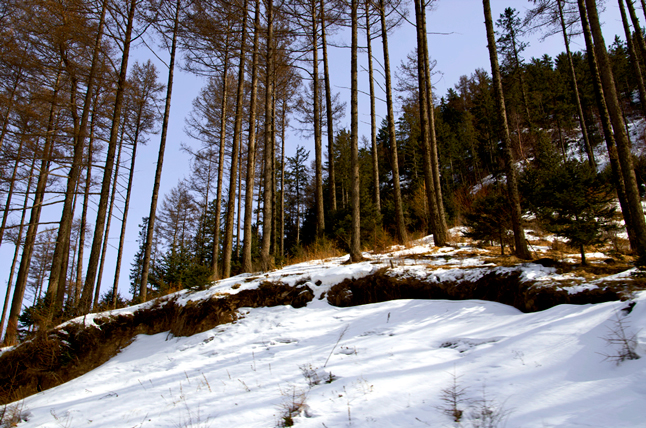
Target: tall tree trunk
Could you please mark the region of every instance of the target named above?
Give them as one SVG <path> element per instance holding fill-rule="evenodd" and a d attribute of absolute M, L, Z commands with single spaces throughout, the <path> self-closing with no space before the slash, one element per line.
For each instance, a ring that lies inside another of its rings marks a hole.
<path fill-rule="evenodd" d="M 593 86 L 594 90 L 604 136 L 609 156 L 613 180 L 620 204 L 629 239 L 631 244 L 631 248 L 636 249 L 636 244 L 634 241 L 635 234 L 633 230 L 632 221 L 626 195 L 624 182 L 619 161 L 617 149 L 609 114 L 603 90 L 591 32 L 588 19 L 584 0 L 578 0 L 578 6 L 581 18 L 582 26 L 586 47 L 589 68 L 592 76 Z"/>
<path fill-rule="evenodd" d="M 365 2 L 367 46 L 369 79 L 370 101 L 371 125 L 371 134 L 373 185 L 373 202 L 378 212 L 381 213 L 380 189 L 379 176 L 379 166 L 377 144 L 377 121 L 375 101 L 373 62 L 371 38 L 370 5 L 370 1 Z"/>
<path fill-rule="evenodd" d="M 329 196 L 330 206 L 332 211 L 336 211 L 337 207 L 336 194 L 336 186 L 334 160 L 334 131 L 332 97 L 328 61 L 326 33 L 325 6 L 325 0 L 320 0 L 321 30 L 321 36 L 324 70 L 324 78 L 326 103 L 327 123 L 328 153 L 328 164 Z"/>
<path fill-rule="evenodd" d="M 427 96 L 426 95 L 429 129 L 429 135 L 431 163 L 433 181 L 437 206 L 440 241 L 437 245 L 444 245 L 448 237 L 448 230 L 442 194 L 439 164 L 438 149 L 435 126 L 435 117 L 430 70 L 430 60 L 428 46 L 428 40 L 426 32 L 426 7 L 422 3 L 420 20 L 423 33 L 422 39 L 423 43 L 424 72 Z"/>
<path fill-rule="evenodd" d="M 31 263 L 43 201 L 49 174 L 50 161 L 53 150 L 55 135 L 55 119 L 57 107 L 57 100 L 61 77 L 60 63 L 55 81 L 47 128 L 45 144 L 43 148 L 41 164 L 28 227 L 17 277 L 12 302 L 4 343 L 5 346 L 11 346 L 17 344 L 18 322 L 18 318 L 20 314 L 28 277 L 29 268 Z"/>
<path fill-rule="evenodd" d="M 225 43 L 225 48 L 223 66 L 223 94 L 221 106 L 220 133 L 220 139 L 218 159 L 218 171 L 216 187 L 216 203 L 215 214 L 214 237 L 212 252 L 211 275 L 211 279 L 215 280 L 219 278 L 218 268 L 220 233 L 220 227 L 222 203 L 224 164 L 224 160 L 226 137 L 226 125 L 228 106 L 228 93 L 229 43 L 229 35 L 228 33 Z"/>
<path fill-rule="evenodd" d="M 322 148 L 321 125 L 320 102 L 320 89 L 318 64 L 319 60 L 318 55 L 318 14 L 316 1 L 312 0 L 310 4 L 311 24 L 312 33 L 311 38 L 313 59 L 312 63 L 313 91 L 313 115 L 315 154 L 315 202 L 316 224 L 316 235 L 318 240 L 323 236 L 325 229 L 322 180 Z"/>
<path fill-rule="evenodd" d="M 424 149 L 424 157 L 423 161 L 425 181 L 426 194 L 429 207 L 431 229 L 434 239 L 435 246 L 443 246 L 446 242 L 446 237 L 442 232 L 433 176 L 433 172 L 431 155 L 430 132 L 428 107 L 429 105 L 427 98 L 428 95 L 425 69 L 424 42 L 426 35 L 421 19 L 422 0 L 414 0 L 416 19 L 417 43 L 417 65 L 419 88 L 420 122 L 421 134 L 421 138 Z"/>
<path fill-rule="evenodd" d="M 114 205 L 117 190 L 121 157 L 126 124 L 124 119 L 122 126 L 122 130 L 118 150 L 114 175 L 114 179 L 110 199 L 105 230 L 98 273 L 97 285 L 94 294 L 93 307 L 97 309 L 99 301 L 106 256 L 108 247 L 108 243 Z"/>
<path fill-rule="evenodd" d="M 3 329 L 6 319 L 8 311 L 8 306 L 11 294 L 15 269 L 22 242 L 26 214 L 29 202 L 29 197 L 33 180 L 33 176 L 36 160 L 36 156 L 34 156 L 32 160 L 28 181 L 25 193 L 24 204 L 23 202 L 22 212 L 14 254 L 11 265 L 9 278 L 7 284 L 7 289 L 3 306 L 2 317 L 0 321 L 0 340 L 3 336 Z"/>
<path fill-rule="evenodd" d="M 498 120 L 503 145 L 502 149 L 506 173 L 508 194 L 510 200 L 512 228 L 513 229 L 515 246 L 515 255 L 521 259 L 531 259 L 531 254 L 528 248 L 521 222 L 521 216 L 520 197 L 517 185 L 517 172 L 512 153 L 511 142 L 507 120 L 505 104 L 500 71 L 498 62 L 494 31 L 489 0 L 483 0 L 483 4 L 489 53 L 492 71 Z"/>
<path fill-rule="evenodd" d="M 384 70 L 386 87 L 387 115 L 388 130 L 391 150 L 393 182 L 394 190 L 397 231 L 399 240 L 403 244 L 407 243 L 408 239 L 403 211 L 403 207 L 400 184 L 400 178 L 398 162 L 398 151 L 394 115 L 391 78 L 389 54 L 389 48 L 386 21 L 384 0 L 380 0 L 379 4 L 384 62 Z"/>
<path fill-rule="evenodd" d="M 635 12 L 633 0 L 627 0 L 628 10 L 634 27 L 635 35 L 634 40 L 638 41 L 637 42 L 638 48 L 641 55 L 642 60 L 646 61 L 646 42 L 642 28 Z M 645 2 L 642 0 L 642 5 Z M 643 104 L 646 103 L 644 100 Z"/>
<path fill-rule="evenodd" d="M 360 233 L 360 184 L 358 150 L 358 67 L 358 25 L 357 18 L 358 0 L 351 0 L 351 24 L 352 28 L 351 55 L 351 211 L 352 215 L 351 230 L 350 259 L 353 262 L 358 262 L 362 260 Z"/>
<path fill-rule="evenodd" d="M 272 158 L 274 142 L 274 121 L 272 83 L 274 69 L 273 10 L 273 0 L 267 0 L 266 12 L 267 14 L 267 24 L 266 81 L 265 86 L 266 90 L 265 97 L 265 137 L 264 160 L 264 173 L 263 218 L 263 233 L 261 245 L 261 264 L 262 270 L 267 270 L 271 268 L 273 264 L 270 254 L 271 238 L 271 224 L 273 207 L 272 205 L 273 199 L 272 192 L 273 160 Z"/>
<path fill-rule="evenodd" d="M 619 5 L 622 22 L 625 32 L 628 50 L 633 69 L 634 76 L 637 81 L 640 98 L 640 103 L 643 115 L 646 117 L 646 90 L 639 60 L 635 47 L 634 41 L 628 20 L 623 0 L 619 0 Z M 641 43 L 644 43 L 643 39 Z"/>
<path fill-rule="evenodd" d="M 569 45 L 569 36 L 568 38 L 562 7 L 561 0 L 557 0 L 557 6 L 558 4 L 560 22 L 567 54 L 571 77 L 573 82 L 573 89 L 577 106 L 577 110 L 586 152 L 588 157 L 588 162 L 592 168 L 596 169 L 596 162 L 587 130 L 586 126 L 578 88 L 577 78 L 572 56 Z"/>
<path fill-rule="evenodd" d="M 132 154 L 127 187 L 123 212 L 118 250 L 116 264 L 113 286 L 112 293 L 112 308 L 116 310 L 120 272 L 126 231 L 127 219 L 131 194 L 136 157 L 140 125 L 140 117 L 138 117 L 134 136 Z"/>
<path fill-rule="evenodd" d="M 167 88 L 159 151 L 154 184 L 151 201 L 151 205 L 147 227 L 146 240 L 142 270 L 140 288 L 140 295 L 143 302 L 147 301 L 147 288 L 153 237 L 154 227 L 156 216 L 156 210 L 158 199 L 161 180 L 170 113 L 175 62 L 176 51 L 177 47 L 177 38 L 179 23 L 180 0 L 177 0 L 171 46 Z"/>
<path fill-rule="evenodd" d="M 3 144 L 8 128 L 10 120 L 11 112 L 12 112 L 15 100 L 15 97 L 22 74 L 23 69 L 21 64 L 14 80 L 8 102 L 7 107 L 6 105 L 7 110 L 4 116 L 3 121 L 2 129 L 0 132 L 0 149 L 2 149 Z"/>
<path fill-rule="evenodd" d="M 245 201 L 243 253 L 242 272 L 253 272 L 252 251 L 252 245 L 253 241 L 252 230 L 253 202 L 256 162 L 256 111 L 257 93 L 258 75 L 257 71 L 258 65 L 258 55 L 260 24 L 260 7 L 259 0 L 255 0 L 254 27 L 253 52 L 252 57 L 251 80 L 250 112 L 249 125 L 249 136 L 247 158 Z"/>
<path fill-rule="evenodd" d="M 284 229 L 285 223 L 284 212 L 285 194 L 284 196 L 285 184 L 284 180 L 285 174 L 285 150 L 286 128 L 286 113 L 287 107 L 285 99 L 282 100 L 281 121 L 281 173 L 280 171 L 281 179 L 280 208 L 280 217 L 279 221 L 280 229 L 280 253 L 281 259 L 284 259 L 284 235 L 285 237 Z"/>
<path fill-rule="evenodd" d="M 80 295 L 83 283 L 83 266 L 85 243 L 85 239 L 87 228 L 87 215 L 89 200 L 89 195 L 91 186 L 93 149 L 95 117 L 98 100 L 98 95 L 95 99 L 90 128 L 90 132 L 88 148 L 87 166 L 87 170 L 85 182 L 83 204 L 80 229 L 79 234 L 79 246 L 76 279 L 74 302 L 74 306 L 78 307 L 80 300 Z"/>
<path fill-rule="evenodd" d="M 126 85 L 126 78 L 135 12 L 137 0 L 131 0 L 129 7 L 120 72 L 117 87 L 112 123 L 104 172 L 94 234 L 83 292 L 81 298 L 81 308 L 84 313 L 89 313 L 94 292 L 103 236 L 114 165 L 114 161 L 117 145 L 118 134 L 121 116 L 124 93 Z"/>
<path fill-rule="evenodd" d="M 627 200 L 634 234 L 635 250 L 638 256 L 638 265 L 646 264 L 646 225 L 633 166 L 631 145 L 626 130 L 617 94 L 613 76 L 601 29 L 595 0 L 585 0 L 590 27 L 595 44 L 594 48 L 597 57 L 602 85 L 616 141 L 618 156 L 624 181 Z"/>
<path fill-rule="evenodd" d="M 75 198 L 74 189 L 76 189 L 81 172 L 83 160 L 83 156 L 90 109 L 92 105 L 92 100 L 97 72 L 99 67 L 99 57 L 101 49 L 101 43 L 108 1 L 103 0 L 102 3 L 97 33 L 94 43 L 91 63 L 81 118 L 79 124 L 76 113 L 76 80 L 74 76 L 75 70 L 70 70 L 73 80 L 71 99 L 71 107 L 75 125 L 74 144 L 72 164 L 69 171 L 65 197 L 56 243 L 53 254 L 47 293 L 48 297 L 53 304 L 53 299 L 57 294 L 63 263 L 63 258 L 66 257 L 65 251 L 69 243 L 73 218 L 72 212 L 73 208 L 72 204 Z M 62 302 L 57 301 L 54 310 L 59 310 L 62 306 Z M 132 9 L 134 13 L 135 0 L 133 0 Z"/>
<path fill-rule="evenodd" d="M 223 278 L 228 278 L 231 273 L 231 264 L 233 237 L 237 173 L 238 175 L 239 149 L 242 131 L 242 117 L 244 113 L 244 88 L 245 68 L 248 12 L 248 0 L 244 0 L 241 14 L 242 22 L 241 38 L 236 103 L 236 108 L 232 151 L 231 160 L 230 180 L 226 214 L 225 221 L 225 230 L 223 246 Z"/>

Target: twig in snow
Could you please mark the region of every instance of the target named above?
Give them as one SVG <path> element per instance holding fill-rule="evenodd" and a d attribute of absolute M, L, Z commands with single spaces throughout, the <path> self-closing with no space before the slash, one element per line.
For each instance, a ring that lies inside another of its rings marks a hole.
<path fill-rule="evenodd" d="M 324 368 L 326 367 L 328 362 L 332 355 L 335 349 L 339 343 L 342 339 L 349 327 L 349 325 L 346 325 L 346 326 L 342 332 L 341 333 L 337 341 L 331 351 L 323 367 Z"/>

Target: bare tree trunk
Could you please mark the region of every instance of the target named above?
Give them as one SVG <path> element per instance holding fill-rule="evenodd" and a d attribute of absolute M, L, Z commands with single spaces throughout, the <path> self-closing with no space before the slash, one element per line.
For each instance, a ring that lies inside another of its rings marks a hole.
<path fill-rule="evenodd" d="M 628 10 L 634 27 L 635 35 L 634 39 L 637 40 L 639 51 L 641 55 L 642 60 L 646 61 L 646 42 L 642 28 L 635 12 L 633 0 L 627 0 Z M 644 4 L 644 0 L 642 0 L 642 4 Z M 642 102 L 646 104 L 646 101 Z"/>
<path fill-rule="evenodd" d="M 358 150 L 358 60 L 357 56 L 358 46 L 358 25 L 357 18 L 358 0 L 351 0 L 351 22 L 352 28 L 351 57 L 351 200 L 352 223 L 351 230 L 350 259 L 353 262 L 358 262 L 362 260 L 360 233 L 360 184 Z"/>
<path fill-rule="evenodd" d="M 227 33 L 227 38 L 225 44 L 224 60 L 223 65 L 223 96 L 221 106 L 220 135 L 220 141 L 218 159 L 218 171 L 216 195 L 216 201 L 214 233 L 214 239 L 212 251 L 211 279 L 215 280 L 219 278 L 218 267 L 220 232 L 220 226 L 222 203 L 224 163 L 224 158 L 226 138 L 226 124 L 228 105 L 228 78 L 229 56 L 228 46 L 229 36 Z"/>
<path fill-rule="evenodd" d="M 105 230 L 105 236 L 103 240 L 100 263 L 98 273 L 97 285 L 95 291 L 93 304 L 93 308 L 97 308 L 99 301 L 102 282 L 102 278 L 105 265 L 106 253 L 107 253 L 109 236 L 113 210 L 117 189 L 121 157 L 123 145 L 123 141 L 125 132 L 125 121 L 124 119 L 119 145 L 117 157 L 112 190 L 110 198 L 109 206 Z"/>
<path fill-rule="evenodd" d="M 114 278 L 112 300 L 112 308 L 116 309 L 118 291 L 119 279 L 126 231 L 127 219 L 131 194 L 134 171 L 135 165 L 137 145 L 138 143 L 140 120 L 137 120 L 137 125 L 134 136 L 132 154 L 127 188 L 126 193 L 122 219 L 120 237 L 117 256 L 116 266 Z"/>
<path fill-rule="evenodd" d="M 16 265 L 21 246 L 27 209 L 29 202 L 29 197 L 33 180 L 33 176 L 36 160 L 36 155 L 32 160 L 28 181 L 25 193 L 25 197 L 22 209 L 21 221 L 20 221 L 18 234 L 17 238 L 8 281 L 6 294 L 3 306 L 2 317 L 0 321 L 0 340 L 3 336 L 3 329 L 8 311 L 8 308 Z"/>
<path fill-rule="evenodd" d="M 237 193 L 237 201 L 238 203 L 236 217 L 236 246 L 235 253 L 238 260 L 240 257 L 240 253 L 241 241 L 240 237 L 241 213 L 242 189 L 242 178 L 243 172 L 242 167 L 243 163 L 243 159 L 241 157 L 237 181 L 237 185 L 238 189 Z M 242 137 L 240 141 L 239 153 L 242 154 Z"/>
<path fill-rule="evenodd" d="M 627 46 L 633 69 L 634 76 L 637 81 L 640 98 L 640 103 L 643 115 L 646 117 L 646 87 L 645 87 L 638 56 L 635 48 L 634 41 L 628 20 L 623 0 L 619 0 L 619 7 L 627 42 Z M 646 48 L 642 53 L 642 57 L 645 52 L 646 54 Z M 641 43 L 644 43 L 643 38 Z M 638 26 L 639 22 L 637 22 Z"/>
<path fill-rule="evenodd" d="M 328 151 L 329 198 L 332 211 L 337 211 L 335 172 L 334 161 L 334 131 L 332 97 L 328 61 L 326 33 L 325 8 L 325 0 L 320 0 L 321 30 L 321 35 L 324 69 L 324 80 L 326 96 Z"/>
<path fill-rule="evenodd" d="M 147 301 L 147 288 L 153 237 L 155 219 L 161 179 L 170 112 L 174 72 L 177 43 L 177 36 L 179 24 L 179 20 L 180 0 L 177 0 L 171 46 L 167 90 L 159 151 L 154 184 L 151 201 L 151 205 L 147 227 L 146 242 L 142 267 L 142 271 L 140 287 L 140 295 L 143 302 Z"/>
<path fill-rule="evenodd" d="M 525 259 L 531 259 L 531 254 L 528 248 L 521 222 L 521 216 L 520 197 L 517 185 L 517 173 L 513 157 L 511 146 L 511 142 L 507 120 L 504 97 L 495 41 L 495 35 L 492 20 L 489 0 L 483 0 L 484 11 L 488 45 L 493 78 L 498 120 L 500 127 L 501 137 L 503 145 L 503 154 L 506 173 L 508 194 L 510 198 L 512 227 L 514 235 L 515 247 L 515 253 L 518 258 Z"/>
<path fill-rule="evenodd" d="M 569 45 L 569 40 L 562 8 L 561 0 L 557 0 L 557 4 L 559 9 L 559 14 L 562 32 L 570 69 L 570 73 L 572 78 L 576 104 L 577 104 L 577 111 L 584 141 L 584 143 L 589 163 L 592 168 L 596 169 L 596 162 L 584 119 L 583 111 L 579 94 L 577 79 L 572 56 Z"/>
<path fill-rule="evenodd" d="M 437 246 L 443 246 L 446 242 L 446 238 L 442 233 L 439 210 L 437 203 L 437 199 L 433 177 L 433 171 L 431 155 L 430 132 L 429 117 L 428 108 L 429 104 L 427 98 L 428 95 L 425 69 L 424 42 L 426 35 L 421 19 L 422 0 L 414 0 L 415 5 L 417 36 L 417 50 L 419 91 L 420 119 L 421 137 L 424 149 L 424 158 L 423 162 L 424 170 L 426 193 L 429 206 L 431 230 L 434 238 L 434 244 Z"/>
<path fill-rule="evenodd" d="M 94 234 L 83 292 L 81 298 L 81 308 L 84 313 L 89 313 L 96 281 L 97 270 L 100 256 L 105 223 L 116 149 L 124 95 L 133 24 L 137 0 L 131 0 L 129 7 L 120 72 L 118 81 L 111 129 L 99 203 L 96 220 Z"/>
<path fill-rule="evenodd" d="M 620 204 L 629 239 L 631 244 L 631 248 L 636 249 L 636 244 L 634 241 L 635 234 L 633 230 L 631 214 L 627 202 L 624 180 L 619 161 L 615 139 L 612 131 L 612 127 L 603 89 L 590 28 L 584 0 L 578 0 L 578 4 L 586 46 L 589 67 L 591 72 L 596 101 L 600 117 L 603 132 L 607 147 L 613 180 Z"/>
<path fill-rule="evenodd" d="M 631 146 L 626 130 L 619 103 L 613 76 L 602 33 L 597 12 L 595 0 L 585 0 L 591 32 L 595 42 L 595 52 L 597 57 L 602 85 L 615 137 L 620 165 L 624 180 L 626 195 L 632 223 L 632 228 L 635 235 L 634 241 L 636 246 L 635 250 L 638 256 L 638 264 L 643 265 L 646 261 L 646 225 L 633 166 Z"/>
<path fill-rule="evenodd" d="M 54 122 L 57 108 L 57 100 L 61 76 L 61 69 L 59 68 L 55 82 L 49 114 L 45 144 L 42 153 L 42 159 L 33 204 L 31 211 L 30 218 L 15 286 L 4 343 L 5 346 L 12 346 L 17 343 L 18 323 L 18 318 L 20 314 L 28 277 L 28 274 L 34 247 L 45 192 L 49 173 L 50 161 L 53 149 L 55 136 L 55 126 Z"/>
<path fill-rule="evenodd" d="M 448 232 L 442 194 L 440 175 L 438 151 L 435 124 L 434 107 L 432 89 L 432 83 L 430 73 L 430 62 L 428 46 L 428 39 L 426 33 L 426 7 L 422 3 L 420 13 L 421 26 L 423 33 L 422 39 L 423 45 L 423 62 L 427 96 L 426 97 L 428 117 L 430 150 L 433 184 L 435 188 L 435 196 L 437 205 L 439 234 L 440 241 L 435 245 L 444 245 L 448 237 Z"/>
<path fill-rule="evenodd" d="M 386 23 L 384 0 L 380 0 L 379 4 L 384 62 L 384 70 L 386 87 L 387 115 L 388 130 L 391 148 L 392 168 L 395 203 L 397 230 L 399 241 L 404 244 L 407 243 L 408 239 L 403 211 L 403 207 L 400 184 L 400 178 L 398 162 L 398 151 L 394 115 L 391 78 L 388 39 Z"/>
<path fill-rule="evenodd" d="M 322 149 L 321 126 L 320 103 L 320 89 L 318 64 L 319 60 L 318 55 L 318 22 L 317 5 L 315 1 L 311 1 L 310 6 L 312 32 L 311 37 L 313 60 L 312 64 L 313 68 L 312 74 L 313 80 L 313 115 L 315 154 L 315 202 L 316 224 L 316 233 L 317 239 L 321 238 L 324 234 L 325 226 L 322 181 Z"/>
<path fill-rule="evenodd" d="M 93 152 L 94 128 L 94 118 L 98 100 L 98 95 L 95 99 L 90 128 L 90 135 L 88 147 L 87 173 L 85 183 L 83 205 L 81 217 L 81 224 L 79 234 L 79 249 L 78 256 L 74 302 L 74 306 L 78 306 L 83 282 L 83 262 L 85 242 L 85 237 L 87 229 L 87 213 L 89 200 L 89 196 L 91 184 L 92 162 Z"/>
<path fill-rule="evenodd" d="M 263 217 L 263 233 L 261 245 L 261 266 L 262 270 L 268 270 L 274 265 L 270 255 L 271 237 L 271 223 L 273 207 L 272 204 L 273 200 L 272 191 L 273 161 L 272 157 L 274 142 L 274 121 L 272 83 L 274 69 L 273 24 L 273 0 L 268 0 L 266 8 L 267 18 L 267 42 L 266 65 L 267 69 L 266 73 L 265 124 L 264 174 Z"/>
<path fill-rule="evenodd" d="M 280 206 L 280 218 L 279 222 L 280 226 L 280 253 L 281 259 L 284 259 L 284 228 L 285 224 L 284 213 L 284 203 L 285 201 L 284 194 L 285 160 L 285 142 L 286 114 L 287 104 L 284 98 L 282 102 L 281 120 L 282 124 L 281 131 L 281 183 Z"/>
<path fill-rule="evenodd" d="M 54 303 L 54 296 L 58 295 L 58 288 L 63 264 L 64 252 L 69 243 L 73 218 L 72 212 L 73 208 L 72 204 L 75 198 L 74 190 L 80 177 L 90 109 L 92 105 L 92 98 L 99 65 L 99 56 L 108 1 L 103 0 L 97 33 L 94 44 L 91 64 L 88 79 L 81 119 L 79 124 L 76 111 L 76 82 L 75 71 L 71 69 L 73 83 L 72 88 L 71 107 L 75 125 L 74 141 L 73 158 L 68 176 L 65 199 L 59 227 L 56 245 L 53 254 L 47 293 L 51 303 Z M 57 311 L 62 307 L 62 303 L 57 300 L 53 311 Z M 134 13 L 134 4 L 134 0 L 132 7 Z"/>
<path fill-rule="evenodd" d="M 252 233 L 253 200 L 256 163 L 256 113 L 257 91 L 258 77 L 257 73 L 260 24 L 260 7 L 259 0 L 255 0 L 254 28 L 253 51 L 252 58 L 251 81 L 250 116 L 249 121 L 249 137 L 247 159 L 244 225 L 244 234 L 243 251 L 242 272 L 253 272 L 252 251 L 252 244 L 253 240 Z"/>
<path fill-rule="evenodd" d="M 371 42 L 372 40 L 370 16 L 370 1 L 366 1 L 365 5 L 366 21 L 367 48 L 368 60 L 369 81 L 370 101 L 371 123 L 371 136 L 373 180 L 373 201 L 378 212 L 381 213 L 380 189 L 379 176 L 379 166 L 377 144 L 377 122 L 375 99 L 373 65 L 372 47 Z"/>
<path fill-rule="evenodd" d="M 238 171 L 239 146 L 241 139 L 244 96 L 244 86 L 245 68 L 248 12 L 248 0 L 244 0 L 242 12 L 242 26 L 237 90 L 236 99 L 236 109 L 233 140 L 233 145 L 231 159 L 230 181 L 225 222 L 225 230 L 223 246 L 223 278 L 228 278 L 231 273 L 231 264 L 236 194 L 236 182 Z"/>

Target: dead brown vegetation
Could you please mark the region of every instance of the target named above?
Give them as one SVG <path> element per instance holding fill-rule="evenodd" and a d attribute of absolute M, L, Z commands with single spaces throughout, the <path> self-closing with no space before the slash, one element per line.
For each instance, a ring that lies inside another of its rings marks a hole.
<path fill-rule="evenodd" d="M 238 317 L 237 309 L 243 307 L 290 305 L 297 308 L 305 306 L 314 296 L 312 290 L 307 286 L 292 287 L 282 282 L 264 282 L 257 289 L 243 290 L 236 294 L 221 296 L 180 305 L 175 299 L 158 300 L 153 306 L 138 310 L 129 315 L 101 316 L 94 318 L 94 323 L 73 322 L 39 335 L 0 356 L 0 404 L 6 404 L 61 384 L 84 374 L 104 363 L 126 346 L 139 334 L 155 334 L 167 331 L 174 336 L 188 336 L 211 329 L 218 325 L 235 321 Z"/>
<path fill-rule="evenodd" d="M 521 271 L 502 272 L 493 269 L 488 273 L 476 280 L 447 281 L 423 280 L 416 278 L 391 276 L 387 269 L 381 269 L 373 274 L 359 279 L 347 279 L 331 288 L 327 295 L 328 302 L 333 305 L 343 307 L 401 299 L 440 299 L 457 300 L 476 299 L 493 301 L 513 306 L 524 312 L 540 311 L 561 304 L 576 304 L 597 303 L 621 299 L 635 289 L 646 289 L 646 281 L 642 278 L 629 278 L 619 281 L 615 280 L 597 283 L 599 287 L 572 294 L 567 293 L 567 282 L 557 281 L 552 283 L 528 281 L 521 281 Z"/>

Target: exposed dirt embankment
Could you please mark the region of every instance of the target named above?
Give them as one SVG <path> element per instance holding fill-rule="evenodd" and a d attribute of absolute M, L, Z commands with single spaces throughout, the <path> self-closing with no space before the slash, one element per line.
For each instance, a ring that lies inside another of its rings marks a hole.
<path fill-rule="evenodd" d="M 440 299 L 457 300 L 476 299 L 493 301 L 513 306 L 524 312 L 541 311 L 560 304 L 584 304 L 618 300 L 628 295 L 631 290 L 646 288 L 646 281 L 641 278 L 600 282 L 597 287 L 570 294 L 564 284 L 556 281 L 551 283 L 528 281 L 521 281 L 521 271 L 502 272 L 494 270 L 475 280 L 446 281 L 424 280 L 416 278 L 391 276 L 385 268 L 368 276 L 358 279 L 347 279 L 331 288 L 327 296 L 328 302 L 333 305 L 343 307 L 401 299 Z"/>
<path fill-rule="evenodd" d="M 125 347 L 139 334 L 155 334 L 167 331 L 176 336 L 188 336 L 211 329 L 221 324 L 235 321 L 238 316 L 237 310 L 242 307 L 253 307 L 291 305 L 296 308 L 304 306 L 315 297 L 308 286 L 292 287 L 282 283 L 262 283 L 257 289 L 241 291 L 237 294 L 220 296 L 179 306 L 175 300 L 161 301 L 149 308 L 137 310 L 133 314 L 95 318 L 94 323 L 99 326 L 69 323 L 65 327 L 53 330 L 0 355 L 0 405 L 12 402 L 76 378 L 100 366 Z"/>

